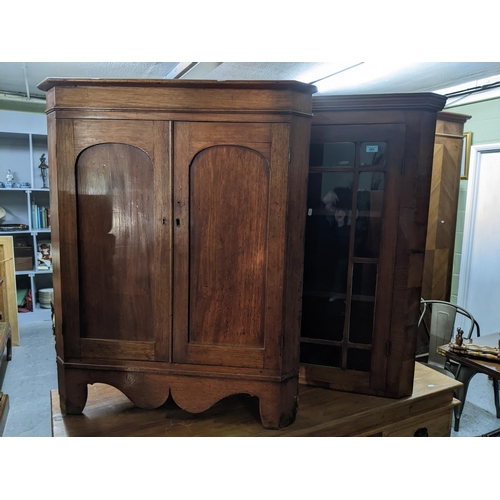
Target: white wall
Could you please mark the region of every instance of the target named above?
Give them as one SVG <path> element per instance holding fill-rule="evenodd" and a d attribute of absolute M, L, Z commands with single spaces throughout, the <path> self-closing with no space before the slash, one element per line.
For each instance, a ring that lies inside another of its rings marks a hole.
<path fill-rule="evenodd" d="M 41 113 L 20 111 L 15 111 L 0 109 L 0 132 L 21 133 L 28 133 L 46 135 L 47 133 L 47 118 L 45 113 Z"/>

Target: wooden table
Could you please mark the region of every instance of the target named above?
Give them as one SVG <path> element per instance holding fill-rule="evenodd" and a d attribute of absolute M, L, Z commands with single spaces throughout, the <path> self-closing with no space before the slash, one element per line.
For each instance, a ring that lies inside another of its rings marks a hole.
<path fill-rule="evenodd" d="M 389 399 L 305 386 L 301 386 L 299 393 L 300 399 L 296 422 L 282 430 L 268 430 L 261 425 L 258 408 L 258 399 L 245 395 L 232 396 L 221 401 L 203 413 L 191 414 L 179 408 L 171 400 L 156 410 L 143 410 L 136 407 L 118 389 L 102 384 L 89 385 L 89 396 L 83 415 L 62 415 L 57 390 L 51 390 L 52 420 L 52 433 L 54 437 L 103 436 L 264 436 L 412 436 L 417 435 L 450 436 L 452 409 L 460 402 L 453 398 L 453 392 L 462 384 L 452 379 L 416 362 L 414 390 L 412 396 L 401 399 Z"/>
<path fill-rule="evenodd" d="M 477 358 L 470 357 L 450 351 L 448 345 L 444 345 L 439 347 L 437 351 L 449 359 L 462 364 L 455 378 L 464 384 L 456 391 L 457 399 L 462 402 L 457 407 L 455 411 L 455 431 L 459 430 L 460 419 L 466 399 L 467 392 L 469 383 L 473 376 L 479 373 L 483 373 L 493 378 L 494 398 L 497 418 L 500 418 L 500 408 L 498 379 L 500 379 L 500 363 Z M 495 333 L 482 336 L 473 339 L 475 344 L 493 347 L 499 347 L 500 333 Z"/>

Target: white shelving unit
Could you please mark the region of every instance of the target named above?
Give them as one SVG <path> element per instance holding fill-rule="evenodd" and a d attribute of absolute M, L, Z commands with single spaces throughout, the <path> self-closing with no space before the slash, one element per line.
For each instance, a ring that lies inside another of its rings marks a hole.
<path fill-rule="evenodd" d="M 26 230 L 0 231 L 1 235 L 14 237 L 14 246 L 16 254 L 16 243 L 23 239 L 31 248 L 32 265 L 30 269 L 16 269 L 16 285 L 18 290 L 25 289 L 31 289 L 33 305 L 32 312 L 45 311 L 38 303 L 38 290 L 52 287 L 52 269 L 39 269 L 37 257 L 38 245 L 44 242 L 50 243 L 51 237 L 50 227 L 46 228 L 39 227 L 38 217 L 33 217 L 32 204 L 50 210 L 50 193 L 48 175 L 45 183 L 47 187 L 43 189 L 43 181 L 39 167 L 40 157 L 44 154 L 48 164 L 46 127 L 44 115 L 32 113 L 10 112 L 0 110 L 0 182 L 5 184 L 7 172 L 9 168 L 14 176 L 14 183 L 28 182 L 30 187 L 21 188 L 17 187 L 9 188 L 0 186 L 0 206 L 4 208 L 6 212 L 5 218 L 1 220 L 0 224 L 12 224 L 27 225 Z"/>

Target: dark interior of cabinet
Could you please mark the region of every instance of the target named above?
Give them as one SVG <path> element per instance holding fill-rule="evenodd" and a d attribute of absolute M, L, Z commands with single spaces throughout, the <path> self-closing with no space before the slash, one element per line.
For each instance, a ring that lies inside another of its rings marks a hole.
<path fill-rule="evenodd" d="M 301 363 L 368 372 L 371 368 L 371 362 L 378 269 L 378 261 L 381 236 L 382 207 L 386 177 L 386 142 L 358 140 L 359 141 L 311 143 L 305 243 L 304 284 L 300 359 Z"/>

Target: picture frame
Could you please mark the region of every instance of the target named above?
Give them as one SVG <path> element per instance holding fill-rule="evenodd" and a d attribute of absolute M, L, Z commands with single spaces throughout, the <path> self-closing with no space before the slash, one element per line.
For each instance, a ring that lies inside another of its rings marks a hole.
<path fill-rule="evenodd" d="M 460 177 L 461 180 L 467 180 L 469 175 L 470 155 L 471 151 L 472 137 L 472 132 L 465 132 L 463 135 L 463 144 L 462 157 Z"/>

